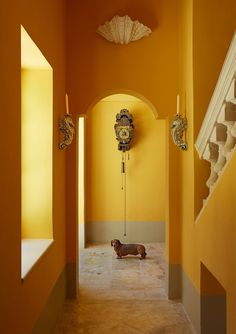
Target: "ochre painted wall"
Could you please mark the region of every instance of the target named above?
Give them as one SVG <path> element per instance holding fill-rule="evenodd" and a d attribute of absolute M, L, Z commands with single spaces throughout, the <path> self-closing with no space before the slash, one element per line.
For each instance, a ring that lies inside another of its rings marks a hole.
<path fill-rule="evenodd" d="M 160 118 L 173 118 L 176 108 L 176 99 L 178 83 L 178 66 L 179 62 L 178 43 L 178 23 L 179 1 L 165 0 L 149 0 L 144 2 L 140 0 L 117 0 L 113 1 L 103 0 L 99 2 L 99 6 L 95 6 L 92 0 L 81 2 L 73 0 L 68 3 L 68 20 L 67 79 L 67 88 L 70 100 L 71 111 L 74 115 L 86 113 L 90 107 L 104 97 L 114 93 L 130 93 L 135 96 L 140 95 L 144 97 L 154 105 Z M 96 33 L 97 27 L 117 14 L 122 16 L 128 14 L 132 19 L 136 19 L 151 28 L 153 32 L 150 36 L 128 45 L 118 45 L 108 42 Z M 166 214 L 167 230 L 171 225 L 171 242 L 167 241 L 167 252 L 168 260 L 180 263 L 179 242 L 180 232 L 178 210 L 178 187 L 179 180 L 178 176 L 179 170 L 176 164 L 179 154 L 170 140 L 170 144 L 173 150 L 168 159 L 170 166 L 167 177 L 167 195 L 170 200 L 172 210 Z M 75 144 L 68 151 L 67 171 L 69 176 L 67 191 L 68 195 L 67 204 L 68 237 L 67 260 L 72 263 L 76 262 L 77 233 L 76 206 L 76 149 Z M 167 141 L 169 143 L 169 123 L 167 119 Z M 169 253 L 169 244 L 175 246 Z"/>
<path fill-rule="evenodd" d="M 181 186 L 182 256 L 183 269 L 200 295 L 200 263 L 202 262 L 215 277 L 227 292 L 227 334 L 235 334 L 235 228 L 236 216 L 235 173 L 236 155 L 227 167 L 225 173 L 219 182 L 206 207 L 195 224 L 195 220 L 202 205 L 202 199 L 207 195 L 205 183 L 210 173 L 209 164 L 200 160 L 194 147 L 194 141 L 197 135 L 207 109 L 214 88 L 235 28 L 236 4 L 232 1 L 195 1 L 191 2 L 183 0 L 182 5 L 181 33 L 180 38 L 180 86 L 182 94 L 186 94 L 186 111 L 181 107 L 183 113 L 186 113 L 188 120 L 187 138 L 189 146 L 188 151 L 183 153 L 181 159 L 182 182 Z M 203 292 L 211 294 L 212 290 Z"/>
<path fill-rule="evenodd" d="M 236 5 L 234 0 L 219 1 L 209 0 L 190 1 L 184 0 L 179 1 L 165 0 L 132 0 L 99 1 L 99 6 L 94 6 L 94 1 L 83 2 L 72 0 L 67 2 L 68 33 L 67 64 L 67 86 L 70 102 L 70 110 L 74 115 L 86 113 L 89 108 L 101 98 L 115 92 L 130 91 L 142 95 L 156 107 L 160 118 L 166 119 L 167 129 L 167 196 L 169 203 L 167 210 L 167 259 L 173 263 L 183 263 L 183 269 L 200 294 L 200 261 L 206 266 L 227 291 L 228 334 L 235 334 L 235 174 L 236 162 L 234 156 L 196 225 L 194 220 L 200 208 L 202 197 L 206 194 L 205 181 L 208 170 L 198 158 L 194 147 L 194 143 L 213 91 L 235 27 Z M 1 264 L 0 284 L 1 288 L 1 312 L 0 333 L 29 334 L 65 264 L 65 201 L 67 206 L 67 260 L 75 264 L 76 256 L 76 139 L 67 151 L 67 171 L 65 167 L 65 152 L 58 151 L 58 119 L 64 112 L 65 74 L 65 26 L 64 21 L 66 10 L 63 0 L 22 1 L 2 0 L 0 15 L 1 28 L 0 39 L 2 47 L 0 55 L 1 72 L 0 105 L 4 122 L 1 133 L 1 240 L 0 244 Z M 54 243 L 22 284 L 20 276 L 21 203 L 20 118 L 21 95 L 20 42 L 20 24 L 26 28 L 53 68 L 54 83 L 53 154 L 53 201 Z M 148 37 L 125 46 L 115 45 L 106 41 L 96 34 L 97 27 L 116 14 L 127 14 L 149 26 L 154 32 Z M 181 112 L 187 115 L 189 123 L 187 138 L 189 148 L 187 152 L 180 152 L 173 144 L 169 135 L 169 122 L 175 111 L 176 94 L 179 90 L 181 95 Z M 65 196 L 65 176 L 67 172 L 67 200 Z"/>
<path fill-rule="evenodd" d="M 91 104 L 111 91 L 115 91 L 123 89 L 134 91 L 144 96 L 155 105 L 160 117 L 166 117 L 173 112 L 175 108 L 178 66 L 178 33 L 177 29 L 178 19 L 178 1 L 166 0 L 149 0 L 144 2 L 140 0 L 117 0 L 113 1 L 101 0 L 96 7 L 93 0 L 82 2 L 73 0 L 68 3 L 68 55 L 67 59 L 68 71 L 67 82 L 70 93 L 71 105 L 73 113 L 86 113 Z M 126 14 L 148 26 L 153 30 L 151 35 L 138 41 L 125 45 L 117 45 L 106 40 L 96 33 L 97 28 L 115 15 L 126 15 Z"/>
<path fill-rule="evenodd" d="M 164 223 L 165 219 L 166 181 L 166 154 L 165 143 L 166 137 L 165 132 L 166 128 L 164 120 L 157 120 L 152 111 L 145 103 L 138 99 L 124 95 L 114 95 L 98 102 L 94 108 L 87 114 L 86 123 L 86 180 L 87 178 L 86 187 L 86 222 L 116 222 L 119 224 L 123 221 L 124 205 L 124 192 L 121 188 L 122 184 L 121 164 L 122 154 L 118 149 L 118 142 L 115 135 L 114 126 L 116 119 L 116 115 L 120 110 L 124 108 L 128 109 L 133 116 L 133 120 L 135 129 L 130 151 L 126 153 L 126 183 L 127 187 L 126 196 L 126 218 L 128 222 L 160 222 Z"/>
<path fill-rule="evenodd" d="M 189 124 L 187 134 L 188 152 L 181 152 L 173 145 L 168 130 L 167 179 L 167 196 L 169 203 L 167 214 L 167 259 L 174 263 L 183 262 L 183 268 L 200 294 L 200 262 L 206 260 L 206 264 L 230 295 L 228 303 L 228 332 L 234 334 L 232 315 L 235 309 L 232 300 L 234 285 L 230 286 L 223 276 L 224 267 L 209 255 L 205 260 L 204 252 L 208 253 L 222 243 L 228 247 L 228 238 L 222 232 L 223 239 L 212 230 L 214 237 L 207 240 L 207 246 L 204 241 L 204 235 L 208 228 L 200 222 L 195 226 L 195 219 L 200 209 L 202 199 L 206 194 L 205 182 L 208 172 L 206 164 L 198 159 L 194 146 L 194 141 L 198 132 L 209 102 L 235 26 L 235 4 L 233 0 L 221 1 L 181 1 L 181 15 L 179 16 L 179 2 L 165 1 L 131 2 L 127 0 L 109 2 L 102 0 L 97 8 L 91 0 L 85 3 L 71 1 L 68 5 L 68 68 L 67 85 L 73 114 L 86 113 L 90 106 L 101 98 L 115 92 L 130 91 L 136 92 L 146 97 L 156 108 L 161 118 L 170 116 L 166 123 L 169 131 L 169 121 L 174 113 L 177 90 L 181 95 L 181 112 L 187 116 Z M 95 33 L 98 26 L 117 13 L 121 15 L 128 14 L 153 28 L 153 35 L 127 46 L 115 45 L 104 40 Z M 68 149 L 68 198 L 67 202 L 68 212 L 68 240 L 67 256 L 69 261 L 75 262 L 76 258 L 76 214 L 76 181 L 76 164 L 75 143 Z M 232 243 L 229 243 L 229 263 L 226 270 L 232 282 L 234 270 L 231 266 L 233 262 Z M 233 212 L 224 207 L 225 217 L 233 218 Z M 214 226 L 212 211 L 209 215 L 210 227 Z M 229 187 L 227 179 L 222 179 L 225 188 Z M 217 192 L 217 196 L 222 199 L 222 193 Z M 236 207 L 233 203 L 232 211 Z M 212 200 L 216 200 L 213 195 Z"/>
<path fill-rule="evenodd" d="M 5 120 L 1 132 L 1 170 L 0 174 L 1 184 L 0 188 L 1 212 L 0 262 L 1 266 L 0 285 L 1 294 L 0 303 L 1 316 L 0 333 L 19 334 L 30 334 L 35 323 L 38 318 L 57 279 L 65 266 L 65 153 L 58 150 L 59 135 L 58 130 L 58 118 L 64 113 L 65 81 L 65 8 L 63 0 L 22 1 L 2 0 L 1 4 L 0 19 L 1 28 L 0 39 L 1 46 L 0 61 L 1 66 L 0 99 L 1 118 Z M 53 68 L 53 109 L 54 113 L 53 120 L 53 225 L 55 242 L 32 270 L 23 283 L 21 279 L 21 66 L 20 37 L 21 25 L 23 25 Z"/>
<path fill-rule="evenodd" d="M 199 0 L 193 2 L 194 19 L 193 20 L 193 60 L 194 96 L 194 138 L 196 139 L 202 122 L 215 87 L 228 49 L 235 30 L 236 1 L 232 0 L 221 1 L 207 0 L 209 1 Z M 199 212 L 202 205 L 202 200 L 207 196 L 208 190 L 205 184 L 209 174 L 209 164 L 203 161 L 200 161 L 196 155 L 195 162 L 195 218 Z"/>
<path fill-rule="evenodd" d="M 198 264 L 201 261 L 216 278 L 226 291 L 227 299 L 227 333 L 231 334 L 235 333 L 235 283 L 236 279 L 235 274 L 235 261 L 236 255 L 235 250 L 236 228 L 235 230 L 236 214 L 236 180 L 235 176 L 236 164 L 236 153 L 228 165 L 222 177 L 219 181 L 215 190 L 211 196 L 205 209 L 202 213 L 196 226 L 195 227 L 195 236 L 198 240 Z M 196 275 L 195 274 L 194 280 L 199 285 L 199 275 L 196 280 Z M 197 265 L 198 272 L 200 270 L 199 265 Z"/>
<path fill-rule="evenodd" d="M 180 184 L 181 192 L 181 208 L 182 234 L 181 238 L 182 242 L 182 255 L 183 267 L 185 268 L 187 262 L 187 264 L 192 276 L 194 270 L 197 270 L 197 266 L 193 264 L 193 259 L 196 259 L 197 253 L 197 247 L 194 226 L 194 181 L 193 177 L 194 173 L 194 144 L 193 133 L 194 129 L 193 108 L 193 73 L 192 50 L 193 37 L 192 36 L 193 10 L 192 1 L 182 0 L 181 22 L 180 37 L 180 87 L 182 104 L 180 105 L 181 113 L 187 117 L 188 124 L 188 128 L 186 132 L 186 137 L 189 149 L 181 154 L 181 186 Z"/>

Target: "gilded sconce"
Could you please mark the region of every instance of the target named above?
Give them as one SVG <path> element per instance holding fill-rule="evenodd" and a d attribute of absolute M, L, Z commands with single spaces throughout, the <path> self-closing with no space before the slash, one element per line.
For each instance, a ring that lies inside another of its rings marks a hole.
<path fill-rule="evenodd" d="M 59 124 L 59 130 L 63 133 L 64 137 L 62 141 L 60 142 L 59 147 L 62 150 L 68 147 L 72 142 L 74 134 L 75 128 L 75 126 L 71 117 L 69 113 L 68 98 L 67 93 L 66 95 L 66 113 L 60 121 Z"/>
<path fill-rule="evenodd" d="M 187 118 L 180 115 L 179 112 L 179 95 L 177 95 L 177 112 L 171 124 L 171 133 L 174 143 L 182 150 L 187 150 L 188 146 L 186 142 L 183 138 L 184 131 L 187 129 Z"/>

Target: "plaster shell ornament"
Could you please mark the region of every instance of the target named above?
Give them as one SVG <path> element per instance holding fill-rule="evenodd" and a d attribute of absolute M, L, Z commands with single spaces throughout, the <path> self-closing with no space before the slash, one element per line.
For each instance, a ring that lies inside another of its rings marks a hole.
<path fill-rule="evenodd" d="M 127 44 L 133 41 L 139 40 L 143 37 L 147 36 L 152 33 L 151 29 L 136 20 L 134 22 L 128 15 L 122 16 L 115 15 L 110 21 L 107 21 L 102 25 L 98 27 L 97 32 L 99 34 L 109 41 L 118 44 Z"/>

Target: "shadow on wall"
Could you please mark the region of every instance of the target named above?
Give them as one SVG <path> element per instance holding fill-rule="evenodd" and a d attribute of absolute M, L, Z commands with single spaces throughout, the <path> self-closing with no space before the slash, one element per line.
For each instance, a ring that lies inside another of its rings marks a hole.
<path fill-rule="evenodd" d="M 211 333 L 218 334 L 226 334 L 226 291 L 222 286 L 212 274 L 205 266 L 202 262 L 201 265 L 201 334 L 207 334 Z"/>

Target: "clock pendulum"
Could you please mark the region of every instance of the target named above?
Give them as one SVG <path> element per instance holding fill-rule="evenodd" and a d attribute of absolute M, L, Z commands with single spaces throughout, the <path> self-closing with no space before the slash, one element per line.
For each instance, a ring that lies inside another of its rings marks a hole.
<path fill-rule="evenodd" d="M 118 146 L 118 150 L 122 151 L 121 171 L 122 175 L 122 186 L 121 188 L 123 192 L 123 214 L 124 232 L 124 236 L 126 236 L 126 227 L 127 223 L 126 210 L 126 202 L 127 204 L 126 197 L 126 153 L 130 148 L 130 143 L 133 136 L 134 131 L 133 118 L 132 116 L 127 109 L 122 109 L 116 116 L 116 123 L 114 127 L 115 129 L 116 134 L 116 138 L 119 142 Z M 128 161 L 129 159 L 129 152 L 128 153 Z"/>

